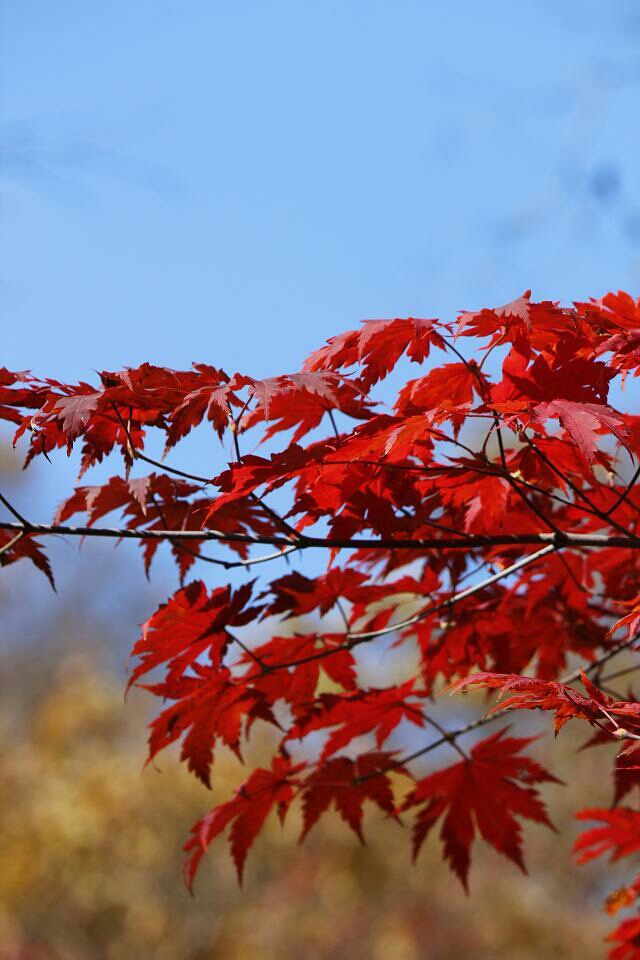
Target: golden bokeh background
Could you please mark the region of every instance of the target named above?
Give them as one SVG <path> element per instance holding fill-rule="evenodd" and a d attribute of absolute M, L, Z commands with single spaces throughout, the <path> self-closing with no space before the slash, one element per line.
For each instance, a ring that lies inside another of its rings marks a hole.
<path fill-rule="evenodd" d="M 406 960 L 457 958 L 526 960 L 603 957 L 602 938 L 612 924 L 600 909 L 603 896 L 625 873 L 614 874 L 599 862 L 580 868 L 571 863 L 570 847 L 578 831 L 572 812 L 581 806 L 610 802 L 610 750 L 601 748 L 575 753 L 586 731 L 569 729 L 556 741 L 548 734 L 534 748 L 534 755 L 571 784 L 544 791 L 559 833 L 535 826 L 525 828 L 528 877 L 480 842 L 474 849 L 469 898 L 442 862 L 438 835 L 429 838 L 415 867 L 410 861 L 408 829 L 370 811 L 367 847 L 361 847 L 336 814 L 326 815 L 301 847 L 297 842 L 299 823 L 296 812 L 283 830 L 274 817 L 250 853 L 244 888 L 239 890 L 224 840 L 216 841 L 202 865 L 193 899 L 181 879 L 181 847 L 190 826 L 217 798 L 224 799 L 247 773 L 232 755 L 222 753 L 216 764 L 212 795 L 190 777 L 171 752 L 161 757 L 161 769 L 145 768 L 145 726 L 152 705 L 146 693 L 137 690 L 123 702 L 124 672 L 111 664 L 108 627 L 97 628 L 79 596 L 70 617 L 66 601 L 41 614 L 43 635 L 36 646 L 12 646 L 3 653 L 0 720 L 0 960 L 218 960 L 279 960 L 283 957 Z M 258 760 L 268 745 L 255 737 L 247 763 Z M 113 584 L 102 574 L 103 589 L 125 590 L 114 567 Z M 119 616 L 132 616 L 123 596 Z M 5 611 L 18 600 L 4 593 Z M 438 753 L 435 763 L 449 763 L 447 753 Z"/>

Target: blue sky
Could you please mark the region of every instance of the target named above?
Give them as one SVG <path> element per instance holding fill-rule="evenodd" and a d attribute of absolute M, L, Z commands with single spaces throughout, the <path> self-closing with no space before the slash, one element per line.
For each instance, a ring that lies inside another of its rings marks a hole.
<path fill-rule="evenodd" d="M 298 370 L 305 356 L 328 337 L 373 316 L 453 316 L 458 309 L 501 304 L 531 287 L 536 297 L 571 300 L 623 287 L 638 295 L 640 283 L 640 8 L 635 0 L 548 0 L 448 4 L 373 0 L 167 3 L 0 0 L 0 295 L 2 302 L 2 365 L 60 378 L 90 379 L 95 368 L 115 369 L 147 360 L 179 368 L 200 360 L 258 376 Z M 62 455 L 52 468 L 44 464 L 23 493 L 38 519 L 46 519 L 73 476 Z M 94 576 L 86 565 L 68 563 L 66 581 Z M 69 544 L 55 550 L 71 557 Z"/>
<path fill-rule="evenodd" d="M 503 303 L 531 286 L 538 297 L 580 298 L 623 286 L 637 291 L 640 275 L 639 90 L 640 12 L 635 2 L 460 2 L 456 5 L 372 0 L 218 3 L 118 2 L 103 4 L 3 0 L 0 78 L 2 227 L 0 254 L 4 364 L 54 376 L 86 378 L 95 367 L 115 368 L 148 360 L 179 367 L 199 359 L 258 375 L 297 370 L 310 349 L 364 317 L 451 315 L 459 308 Z"/>

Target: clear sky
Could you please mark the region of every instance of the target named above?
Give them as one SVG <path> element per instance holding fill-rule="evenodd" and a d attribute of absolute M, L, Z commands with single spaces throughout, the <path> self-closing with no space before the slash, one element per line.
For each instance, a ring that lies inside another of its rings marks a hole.
<path fill-rule="evenodd" d="M 179 368 L 199 360 L 258 376 L 298 370 L 307 352 L 363 318 L 413 315 L 452 317 L 459 308 L 499 305 L 531 287 L 536 298 L 579 299 L 619 288 L 640 293 L 640 6 L 636 0 L 459 0 L 454 4 L 412 0 L 206 0 L 88 3 L 84 0 L 0 0 L 0 286 L 3 365 L 59 378 L 90 379 L 95 368 L 116 369 L 146 360 Z M 29 486 L 15 494 L 34 518 L 46 520 L 73 479 L 73 467 L 62 454 L 52 465 L 40 465 Z M 80 562 L 59 565 L 61 589 L 96 577 L 88 544 Z M 44 578 L 36 574 L 35 607 L 52 602 Z M 61 559 L 78 555 L 67 543 L 51 550 Z M 9 583 L 24 583 L 25 570 L 15 570 Z"/>
<path fill-rule="evenodd" d="M 640 274 L 640 8 L 635 0 L 552 0 L 431 3 L 424 0 L 316 0 L 168 3 L 161 0 L 104 3 L 1 0 L 0 128 L 2 364 L 53 376 L 87 378 L 93 368 L 118 368 L 148 360 L 179 367 L 198 359 L 259 375 L 298 370 L 305 355 L 327 337 L 367 317 L 452 315 L 457 309 L 504 303 L 530 286 L 538 297 L 581 298 L 623 286 L 638 293 Z"/>

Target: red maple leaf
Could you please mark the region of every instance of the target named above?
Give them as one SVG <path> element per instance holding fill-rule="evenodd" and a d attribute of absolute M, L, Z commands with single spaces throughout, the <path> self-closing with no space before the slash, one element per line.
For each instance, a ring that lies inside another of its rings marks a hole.
<path fill-rule="evenodd" d="M 89 393 L 83 393 L 67 397 L 60 398 L 56 403 L 54 409 L 61 421 L 63 430 L 70 445 L 83 431 L 97 407 L 101 396 L 99 392 L 93 391 Z"/>
<path fill-rule="evenodd" d="M 629 639 L 634 636 L 640 623 L 640 595 L 627 605 L 631 607 L 630 612 L 618 620 L 610 630 L 610 634 L 613 634 L 623 627 L 627 626 Z"/>
<path fill-rule="evenodd" d="M 398 768 L 390 753 L 371 752 L 362 755 L 355 760 L 344 757 L 332 758 L 321 763 L 305 780 L 303 786 L 303 815 L 302 840 L 324 812 L 333 804 L 342 818 L 364 844 L 362 828 L 363 808 L 365 800 L 371 800 L 384 812 L 391 816 L 395 816 L 395 805 L 390 781 L 386 770 L 391 767 L 397 772 Z"/>
<path fill-rule="evenodd" d="M 562 398 L 538 404 L 535 408 L 536 419 L 543 421 L 556 416 L 577 447 L 588 462 L 593 463 L 596 454 L 598 437 L 603 433 L 612 435 L 624 443 L 628 436 L 624 420 L 606 406 L 589 403 L 578 403 Z"/>
<path fill-rule="evenodd" d="M 132 655 L 140 660 L 129 678 L 129 687 L 160 664 L 166 663 L 168 683 L 175 681 L 206 652 L 212 664 L 219 665 L 226 648 L 233 639 L 227 630 L 250 623 L 260 613 L 260 607 L 247 607 L 252 592 L 252 583 L 246 583 L 234 593 L 228 585 L 209 592 L 202 581 L 195 581 L 178 591 L 145 622 L 140 638 L 133 647 Z"/>
<path fill-rule="evenodd" d="M 285 430 L 296 428 L 290 441 L 295 444 L 304 436 L 319 425 L 327 412 L 338 410 L 354 419 L 367 419 L 370 406 L 358 385 L 330 371 L 320 371 L 311 373 L 299 373 L 260 381 L 245 378 L 253 390 L 258 402 L 254 409 L 243 417 L 241 424 L 242 430 L 247 430 L 266 420 L 272 422 L 263 434 L 262 442 Z"/>
<path fill-rule="evenodd" d="M 406 720 L 419 727 L 425 726 L 419 695 L 413 691 L 415 681 L 411 680 L 399 686 L 382 689 L 361 690 L 340 695 L 324 694 L 318 698 L 317 705 L 291 729 L 289 735 L 292 739 L 305 737 L 311 732 L 336 727 L 330 734 L 320 755 L 322 761 L 340 750 L 357 737 L 370 733 L 375 733 L 376 746 L 380 748 L 401 721 Z"/>
<path fill-rule="evenodd" d="M 431 419 L 437 422 L 441 422 L 450 417 L 452 413 L 462 407 L 468 409 L 473 401 L 474 393 L 481 396 L 487 391 L 489 383 L 478 367 L 477 362 L 449 363 L 436 368 L 420 379 L 409 381 L 399 394 L 395 406 L 395 412 L 404 416 L 414 415 L 418 412 L 431 413 Z"/>
<path fill-rule="evenodd" d="M 504 738 L 504 729 L 473 746 L 469 759 L 434 773 L 419 781 L 405 802 L 404 810 L 425 804 L 418 813 L 413 832 L 413 853 L 415 858 L 433 825 L 442 817 L 441 839 L 444 845 L 444 856 L 467 890 L 471 848 L 477 831 L 490 844 L 526 872 L 522 854 L 521 828 L 516 818 L 528 819 L 553 828 L 540 797 L 531 784 L 546 782 L 560 782 L 538 764 L 519 753 L 535 738 Z"/>
<path fill-rule="evenodd" d="M 55 591 L 55 582 L 50 562 L 39 543 L 33 536 L 19 536 L 9 530 L 0 530 L 0 566 L 6 566 L 22 559 L 28 559 L 46 576 Z"/>
<path fill-rule="evenodd" d="M 333 566 L 326 573 L 312 579 L 308 578 L 296 571 L 272 581 L 268 590 L 261 595 L 261 599 L 270 595 L 276 599 L 265 607 L 265 615 L 275 615 L 285 613 L 289 616 L 300 616 L 316 610 L 323 616 L 340 603 L 340 597 L 350 599 L 367 580 L 366 574 L 349 567 L 343 568 Z"/>
<path fill-rule="evenodd" d="M 150 725 L 148 762 L 169 745 L 182 737 L 181 759 L 205 786 L 210 787 L 210 773 L 214 758 L 214 748 L 218 739 L 228 747 L 241 759 L 240 740 L 258 718 L 276 726 L 277 722 L 263 692 L 233 680 L 228 669 L 205 667 L 193 662 L 192 674 L 156 684 L 144 685 L 144 688 L 162 698 L 177 701 L 157 715 Z"/>
<path fill-rule="evenodd" d="M 328 343 L 310 356 L 303 367 L 305 371 L 331 370 L 335 371 L 360 364 L 364 367 L 360 380 L 364 388 L 368 389 L 388 374 L 405 351 L 411 360 L 420 363 L 429 356 L 431 346 L 444 347 L 444 342 L 433 320 L 410 318 L 409 319 L 373 320 L 364 321 L 361 329 L 331 338 Z"/>
<path fill-rule="evenodd" d="M 624 807 L 618 807 L 611 810 L 599 808 L 589 808 L 579 811 L 575 816 L 582 821 L 595 821 L 604 825 L 585 830 L 576 841 L 573 848 L 578 863 L 584 863 L 609 853 L 612 862 L 640 851 L 640 812 Z"/>
<path fill-rule="evenodd" d="M 257 768 L 238 790 L 232 799 L 216 807 L 206 816 L 194 825 L 191 837 L 184 847 L 187 855 L 185 866 L 185 877 L 188 887 L 192 892 L 195 878 L 202 857 L 213 840 L 232 823 L 229 840 L 232 857 L 236 866 L 239 882 L 242 883 L 244 866 L 247 854 L 269 813 L 275 806 L 282 821 L 294 796 L 294 790 L 290 780 L 304 765 L 293 766 L 287 757 L 276 756 L 270 770 Z"/>
<path fill-rule="evenodd" d="M 212 424 L 217 433 L 221 437 L 229 421 L 232 404 L 238 403 L 229 380 L 224 371 L 205 365 L 195 365 L 199 375 L 200 386 L 186 394 L 179 404 L 169 413 L 169 426 L 167 432 L 166 450 L 170 449 L 192 429 L 200 423 L 205 416 Z"/>
<path fill-rule="evenodd" d="M 608 955 L 610 960 L 640 960 L 640 917 L 635 917 L 624 921 L 611 933 L 606 937 L 606 941 L 618 945 L 611 948 Z"/>
<path fill-rule="evenodd" d="M 538 709 L 555 711 L 554 726 L 557 733 L 569 719 L 579 718 L 599 726 L 613 718 L 623 721 L 625 726 L 640 731 L 640 704 L 615 700 L 601 691 L 591 682 L 583 671 L 581 677 L 586 690 L 586 696 L 567 684 L 516 675 L 496 674 L 483 672 L 475 673 L 452 684 L 452 691 L 475 686 L 490 689 L 498 689 L 510 695 L 495 706 L 490 712 L 518 709 Z M 616 737 L 615 728 L 611 726 L 611 735 Z"/>
<path fill-rule="evenodd" d="M 464 331 L 466 335 L 484 336 L 508 329 L 510 325 L 517 324 L 526 328 L 530 325 L 531 291 L 527 290 L 519 297 L 505 305 L 490 309 L 485 308 L 479 311 L 463 311 L 458 314 L 457 336 L 461 335 Z"/>

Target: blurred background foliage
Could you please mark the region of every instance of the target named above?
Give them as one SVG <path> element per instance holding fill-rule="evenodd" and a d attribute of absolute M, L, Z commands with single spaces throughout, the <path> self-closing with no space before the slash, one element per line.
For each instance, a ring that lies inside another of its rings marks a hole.
<path fill-rule="evenodd" d="M 180 877 L 181 847 L 189 828 L 217 798 L 227 797 L 246 774 L 233 756 L 223 754 L 215 767 L 213 797 L 180 768 L 176 754 L 161 757 L 160 769 L 143 768 L 150 697 L 135 690 L 124 703 L 126 641 L 134 640 L 134 624 L 144 618 L 138 588 L 123 576 L 117 553 L 90 563 L 91 576 L 110 605 L 100 605 L 81 579 L 75 593 L 52 599 L 37 636 L 30 635 L 27 595 L 33 572 L 25 566 L 3 571 L 0 593 L 2 623 L 10 624 L 0 663 L 0 960 L 132 960 L 136 958 L 203 960 L 270 960 L 283 957 L 415 960 L 471 956 L 480 960 L 501 956 L 519 960 L 603 956 L 602 938 L 611 924 L 600 908 L 604 894 L 617 884 L 617 875 L 600 864 L 578 868 L 571 863 L 570 847 L 578 831 L 572 813 L 581 806 L 610 802 L 610 754 L 602 748 L 575 753 L 586 731 L 568 729 L 555 743 L 542 718 L 533 729 L 548 731 L 533 752 L 561 778 L 565 770 L 570 786 L 548 788 L 546 795 L 558 833 L 534 827 L 526 831 L 527 877 L 481 844 L 475 848 L 469 899 L 443 864 L 438 837 L 431 837 L 415 867 L 410 861 L 408 828 L 370 815 L 367 846 L 362 848 L 335 814 L 327 815 L 300 847 L 296 815 L 282 828 L 272 821 L 250 855 L 244 890 L 237 889 L 234 871 L 223 842 L 215 843 L 199 875 L 195 899 L 189 896 Z M 269 744 L 256 732 L 247 761 L 265 760 Z M 441 710 L 461 710 L 459 699 L 442 701 Z M 435 766 L 451 762 L 447 752 L 432 754 Z"/>

